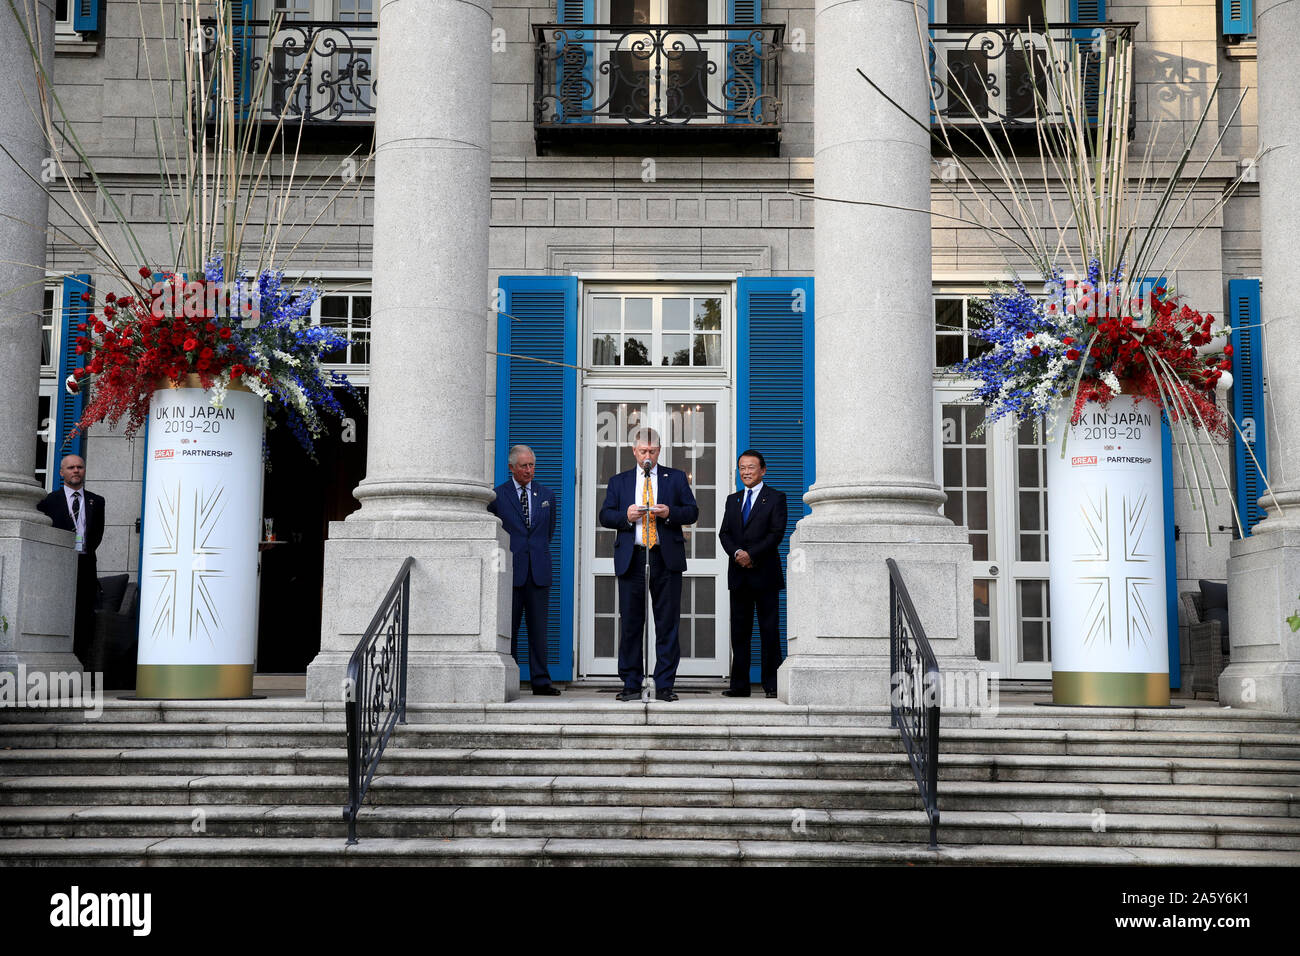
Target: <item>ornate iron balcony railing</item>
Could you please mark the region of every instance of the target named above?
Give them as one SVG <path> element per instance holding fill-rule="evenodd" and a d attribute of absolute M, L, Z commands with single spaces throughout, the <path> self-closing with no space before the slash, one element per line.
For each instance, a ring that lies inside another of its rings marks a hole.
<path fill-rule="evenodd" d="M 374 124 L 377 85 L 374 72 L 379 23 L 372 21 L 316 21 L 285 19 L 276 24 L 272 21 L 235 21 L 233 28 L 235 51 L 233 97 L 241 107 L 241 118 L 257 122 L 274 122 L 318 124 Z M 206 59 L 215 62 L 216 20 L 201 22 L 200 36 Z M 214 87 L 212 97 L 219 95 Z"/>
<path fill-rule="evenodd" d="M 932 88 L 938 114 L 953 123 L 1000 123 L 1010 130 L 1032 128 L 1038 120 L 1035 108 L 1036 94 L 1048 102 L 1047 121 L 1064 116 L 1051 99 L 1044 72 L 1047 38 L 1059 47 L 1077 46 L 1082 56 L 1085 93 L 1095 105 L 1098 82 L 1105 67 L 1101 50 L 1113 57 L 1116 38 L 1132 39 L 1136 23 L 1069 22 L 1041 24 L 1030 30 L 1025 23 L 975 24 L 929 23 L 929 54 Z M 1130 109 L 1130 134 L 1134 128 L 1135 114 Z"/>
<path fill-rule="evenodd" d="M 784 35 L 784 25 L 535 24 L 534 120 L 540 149 L 559 131 L 590 133 L 602 128 L 703 129 L 726 133 L 760 130 L 779 135 L 783 106 L 779 93 L 779 57 Z"/>

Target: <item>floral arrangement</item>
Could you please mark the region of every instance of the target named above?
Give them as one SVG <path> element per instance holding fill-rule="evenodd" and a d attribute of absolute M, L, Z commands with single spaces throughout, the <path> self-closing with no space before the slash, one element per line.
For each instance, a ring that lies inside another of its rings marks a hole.
<path fill-rule="evenodd" d="M 344 415 L 333 388 L 357 394 L 345 375 L 323 369 L 322 358 L 330 352 L 348 347 L 349 340 L 330 328 L 311 325 L 310 310 L 320 291 L 312 286 L 299 291 L 284 287 L 282 272 L 265 270 L 255 277 L 245 272 L 233 283 L 226 283 L 223 264 L 217 257 L 207 265 L 202 279 L 190 281 L 168 272 L 150 286 L 136 285 L 128 296 L 107 292 L 98 312 L 79 325 L 76 351 L 85 362 L 69 376 L 65 386 L 74 393 L 89 383 L 90 395 L 77 431 L 104 420 L 115 426 L 125 417 L 128 437 L 146 421 L 153 392 L 195 374 L 203 388 L 213 391 L 212 403 L 219 407 L 232 384 L 239 383 L 266 401 L 268 425 L 273 411 L 281 409 L 293 434 L 308 454 L 314 455 L 314 441 L 324 430 L 323 412 Z M 146 283 L 154 276 L 148 267 L 138 269 Z"/>
<path fill-rule="evenodd" d="M 1151 402 L 1175 423 L 1183 423 L 1223 438 L 1229 437 L 1231 427 L 1216 400 L 1216 390 L 1230 386 L 1231 344 L 1214 344 L 1231 333 L 1229 327 L 1214 329 L 1214 315 L 1204 315 L 1182 303 L 1163 287 L 1152 288 L 1145 298 L 1128 295 L 1118 275 L 1103 283 L 1098 262 L 1092 261 L 1087 280 L 1065 279 L 1057 272 L 1047 284 L 1046 296 L 1030 295 L 1022 282 L 991 295 L 981 323 L 971 330 L 972 337 L 989 345 L 977 355 L 952 367 L 953 373 L 978 383 L 971 394 L 989 409 L 985 424 L 1009 414 L 1021 421 L 1042 416 L 1050 423 L 1057 406 L 1072 399 L 1072 421 L 1076 421 L 1086 402 L 1106 405 L 1121 392 Z"/>

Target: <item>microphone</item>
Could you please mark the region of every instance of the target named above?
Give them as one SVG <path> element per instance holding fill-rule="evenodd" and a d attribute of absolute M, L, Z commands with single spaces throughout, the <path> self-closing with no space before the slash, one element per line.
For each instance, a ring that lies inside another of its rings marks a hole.
<path fill-rule="evenodd" d="M 647 458 L 642 464 L 642 468 L 645 475 L 649 476 L 653 466 L 652 460 Z"/>

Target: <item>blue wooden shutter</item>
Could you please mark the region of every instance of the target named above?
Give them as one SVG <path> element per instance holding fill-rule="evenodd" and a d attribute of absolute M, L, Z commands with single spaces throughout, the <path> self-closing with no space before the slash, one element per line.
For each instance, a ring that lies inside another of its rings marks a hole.
<path fill-rule="evenodd" d="M 768 469 L 764 481 L 787 495 L 788 508 L 787 535 L 780 548 L 783 565 L 788 559 L 789 539 L 797 521 L 808 512 L 802 497 L 815 479 L 814 408 L 814 281 L 812 277 L 739 278 L 738 282 L 737 415 L 737 455 L 750 447 L 764 454 Z M 756 625 L 751 640 L 751 681 L 759 681 L 759 634 Z M 780 596 L 781 646 L 786 650 L 786 592 Z"/>
<path fill-rule="evenodd" d="M 104 23 L 104 0 L 73 0 L 73 29 L 79 33 L 99 33 Z"/>
<path fill-rule="evenodd" d="M 559 58 L 556 69 L 556 84 L 557 112 L 562 123 L 590 123 L 594 89 L 594 63 L 597 53 L 597 47 L 588 31 L 572 31 L 565 44 L 556 51 Z M 557 0 L 557 16 L 560 24 L 593 24 L 595 19 L 594 0 Z M 540 99 L 542 91 L 536 91 L 536 96 Z"/>
<path fill-rule="evenodd" d="M 1238 279 L 1229 281 L 1229 323 L 1233 329 L 1229 339 L 1233 347 L 1232 364 L 1232 412 L 1237 425 L 1247 436 L 1254 458 L 1249 454 L 1241 436 L 1234 433 L 1234 495 L 1244 534 L 1250 536 L 1255 525 L 1265 518 L 1265 511 L 1257 502 L 1264 493 L 1264 480 L 1267 470 L 1265 430 L 1265 411 L 1263 391 L 1265 366 L 1262 352 L 1260 282 L 1253 279 Z"/>
<path fill-rule="evenodd" d="M 1095 28 L 1080 28 L 1072 32 L 1080 53 L 1080 63 L 1084 70 L 1083 82 L 1085 103 L 1090 117 L 1095 124 L 1098 113 L 1101 76 L 1105 68 L 1098 55 L 1089 55 L 1095 40 Z M 1106 19 L 1105 0 L 1070 0 L 1070 21 L 1078 23 L 1104 23 Z"/>
<path fill-rule="evenodd" d="M 234 102 L 238 104 L 236 118 L 239 123 L 248 122 L 253 112 L 254 87 L 257 78 L 253 70 L 253 62 L 256 57 L 255 45 L 258 41 L 257 31 L 252 22 L 255 16 L 254 0 L 238 0 L 232 10 L 232 72 L 234 80 Z M 263 38 L 268 44 L 262 56 L 271 57 L 269 30 L 267 36 Z"/>
<path fill-rule="evenodd" d="M 77 337 L 86 334 L 78 329 L 79 324 L 87 322 L 93 307 L 80 297 L 84 294 L 92 294 L 91 276 L 87 274 L 68 275 L 64 280 L 60 328 L 58 371 L 56 399 L 54 459 L 56 468 L 62 457 L 68 454 L 85 455 L 85 434 L 80 432 L 75 438 L 71 436 L 84 411 L 86 386 L 83 379 L 82 391 L 74 395 L 68 394 L 65 384 L 67 377 L 84 364 L 83 356 L 76 354 Z M 62 478 L 56 478 L 53 487 L 57 489 L 62 486 Z"/>
<path fill-rule="evenodd" d="M 757 59 L 762 50 L 761 41 L 750 43 L 751 31 L 745 30 L 730 31 L 726 46 L 727 66 L 726 77 L 727 109 L 732 112 L 743 110 L 739 115 L 728 115 L 727 123 L 755 124 L 761 121 L 764 103 L 756 98 L 762 94 L 761 64 Z M 737 25 L 761 25 L 761 0 L 727 0 L 727 23 Z M 735 58 L 742 45 L 749 48 L 756 59 L 747 66 L 736 67 Z"/>
<path fill-rule="evenodd" d="M 1162 412 L 1161 421 L 1161 433 L 1163 472 L 1162 477 L 1164 517 L 1164 534 L 1166 569 L 1166 593 L 1170 688 L 1181 688 L 1181 655 L 1179 637 L 1177 560 L 1175 542 L 1174 455 L 1171 426 L 1167 417 Z M 1145 303 L 1150 292 L 1157 288 L 1168 288 L 1165 277 L 1140 279 L 1136 294 Z"/>
<path fill-rule="evenodd" d="M 1222 34 L 1232 36 L 1246 36 L 1254 33 L 1253 16 L 1253 0 L 1221 0 Z"/>
<path fill-rule="evenodd" d="M 497 358 L 495 447 L 498 484 L 509 478 L 505 463 L 510 446 L 524 443 L 533 449 L 537 462 L 535 478 L 558 495 L 557 531 L 551 545 L 553 580 L 548 610 L 548 666 L 552 679 L 565 682 L 573 678 L 574 600 L 576 574 L 577 450 L 578 380 L 576 368 L 526 360 L 532 358 L 573 365 L 577 358 L 577 278 L 564 276 L 502 276 L 499 283 L 504 296 L 498 323 Z M 521 625 L 516 652 L 522 679 L 528 680 L 527 622 Z"/>

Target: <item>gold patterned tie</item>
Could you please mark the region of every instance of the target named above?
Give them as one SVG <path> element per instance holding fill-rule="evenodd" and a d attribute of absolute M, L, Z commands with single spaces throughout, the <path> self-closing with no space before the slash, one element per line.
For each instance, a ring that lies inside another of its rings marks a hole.
<path fill-rule="evenodd" d="M 656 531 L 656 520 L 652 513 L 647 510 L 644 520 L 644 546 L 648 549 L 652 548 L 657 544 Z M 646 473 L 644 480 L 643 505 L 653 507 L 654 503 L 651 475 Z"/>

